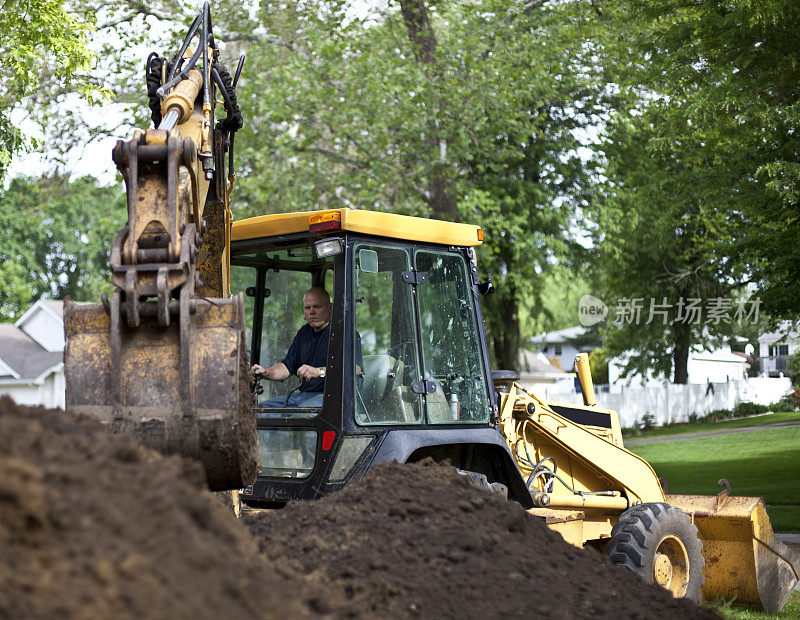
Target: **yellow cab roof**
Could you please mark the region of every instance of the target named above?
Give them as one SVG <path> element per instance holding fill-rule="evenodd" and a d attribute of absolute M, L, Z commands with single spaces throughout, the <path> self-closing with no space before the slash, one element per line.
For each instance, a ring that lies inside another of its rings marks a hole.
<path fill-rule="evenodd" d="M 337 230 L 360 233 L 396 239 L 467 247 L 481 245 L 484 233 L 479 226 L 380 212 L 343 208 L 319 211 L 299 212 L 259 216 L 234 222 L 232 226 L 231 241 L 256 239 L 308 231 L 311 223 L 323 221 L 339 221 L 340 226 Z"/>

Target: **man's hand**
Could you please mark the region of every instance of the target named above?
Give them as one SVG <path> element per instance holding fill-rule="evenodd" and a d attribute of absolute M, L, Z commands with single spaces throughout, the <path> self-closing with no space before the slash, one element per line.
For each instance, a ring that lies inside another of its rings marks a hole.
<path fill-rule="evenodd" d="M 250 367 L 250 377 L 251 383 L 256 381 L 260 379 L 267 378 L 267 369 L 257 364 Z"/>
<path fill-rule="evenodd" d="M 271 367 L 265 368 L 255 363 L 250 369 L 251 382 L 261 379 L 265 379 L 275 381 L 282 381 L 288 378 L 290 375 L 289 371 L 283 363 L 279 363 Z"/>
<path fill-rule="evenodd" d="M 306 380 L 318 378 L 322 375 L 322 369 L 320 368 L 304 364 L 298 369 L 296 373 L 298 377 L 302 380 Z"/>

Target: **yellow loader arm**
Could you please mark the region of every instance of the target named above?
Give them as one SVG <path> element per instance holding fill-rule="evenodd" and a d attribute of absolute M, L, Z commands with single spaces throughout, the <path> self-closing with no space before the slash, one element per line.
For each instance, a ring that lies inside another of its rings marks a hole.
<path fill-rule="evenodd" d="M 672 591 L 674 595 L 706 600 L 725 599 L 761 607 L 771 614 L 783 608 L 800 576 L 800 557 L 775 538 L 762 497 L 729 497 L 730 487 L 716 496 L 665 495 L 655 472 L 647 462 L 624 448 L 616 412 L 595 406 L 589 372 L 580 372 L 589 361 L 576 358 L 585 403 L 583 407 L 539 399 L 516 384 L 501 398 L 500 429 L 537 505 L 529 512 L 540 517 L 573 544 L 605 550 L 614 562 L 629 567 L 646 579 Z"/>
<path fill-rule="evenodd" d="M 235 83 L 215 60 L 218 53 L 210 29 L 210 12 L 207 2 L 191 26 L 182 48 L 171 61 L 156 63 L 161 121 L 157 129 L 135 132 L 132 139 L 118 142 L 112 156 L 126 182 L 128 221 L 114 242 L 110 260 L 114 293 L 100 304 L 65 304 L 65 365 L 67 410 L 96 416 L 115 431 L 130 434 L 148 446 L 167 454 L 179 454 L 201 461 L 212 490 L 239 488 L 254 480 L 257 466 L 257 445 L 246 351 L 243 299 L 229 297 L 229 191 L 224 178 L 226 151 L 238 126 L 214 127 L 212 95 L 218 85 L 224 97 L 229 121 L 239 112 L 231 97 Z M 196 34 L 199 41 L 195 50 L 188 47 Z M 202 57 L 202 70 L 196 67 Z"/>

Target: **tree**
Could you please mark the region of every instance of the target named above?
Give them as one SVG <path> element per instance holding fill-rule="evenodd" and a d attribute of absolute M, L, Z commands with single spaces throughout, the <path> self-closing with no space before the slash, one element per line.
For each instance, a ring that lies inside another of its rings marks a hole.
<path fill-rule="evenodd" d="M 20 129 L 11 123 L 11 111 L 18 108 L 23 99 L 33 94 L 45 76 L 83 94 L 91 93 L 90 82 L 80 73 L 90 66 L 92 59 L 87 38 L 91 28 L 90 23 L 69 12 L 67 5 L 63 0 L 6 0 L 0 11 L 0 57 L 4 58 L 0 72 L 0 169 L 1 182 L 13 155 L 25 147 L 27 143 Z"/>
<path fill-rule="evenodd" d="M 333 207 L 369 208 L 479 223 L 487 233 L 479 262 L 496 279 L 498 293 L 484 301 L 497 364 L 514 369 L 521 336 L 520 316 L 529 316 L 541 295 L 541 274 L 560 263 L 569 266 L 581 251 L 571 240 L 574 217 L 588 206 L 591 165 L 577 155 L 580 144 L 575 132 L 595 121 L 609 103 L 598 85 L 599 71 L 584 40 L 596 25 L 590 4 L 581 2 L 536 2 L 520 5 L 503 2 L 433 3 L 405 0 L 376 19 L 354 19 L 343 3 L 321 0 L 311 3 L 267 6 L 260 15 L 263 30 L 271 34 L 249 48 L 249 78 L 242 82 L 242 101 L 252 130 L 237 139 L 247 175 L 240 186 L 241 213 Z"/>
<path fill-rule="evenodd" d="M 778 316 L 798 318 L 800 311 L 796 301 L 800 295 L 800 180 L 800 145 L 796 137 L 800 113 L 800 49 L 795 25 L 800 17 L 800 5 L 790 0 L 766 0 L 762 2 L 705 0 L 689 3 L 672 0 L 632 0 L 627 3 L 632 21 L 640 25 L 642 34 L 636 42 L 636 49 L 647 58 L 627 79 L 641 88 L 662 93 L 670 100 L 678 101 L 683 114 L 712 129 L 713 138 L 704 145 L 709 160 L 714 159 L 715 169 L 729 171 L 726 201 L 734 199 L 743 216 L 729 243 L 719 251 L 731 257 L 747 256 L 750 267 L 750 280 L 755 283 L 766 308 Z"/>
<path fill-rule="evenodd" d="M 35 179 L 13 178 L 7 190 L 0 192 L 0 320 L 14 320 L 42 295 L 58 299 L 68 296 L 80 301 L 98 300 L 101 292 L 110 289 L 108 259 L 111 245 L 125 217 L 125 200 L 120 188 L 100 187 L 94 179 L 86 177 L 71 182 L 63 176 L 54 175 Z"/>
<path fill-rule="evenodd" d="M 578 153 L 581 143 L 576 133 L 605 114 L 611 98 L 600 86 L 601 71 L 591 39 L 599 34 L 597 10 L 590 2 L 537 0 L 523 4 L 497 0 L 463 3 L 402 0 L 377 14 L 358 18 L 348 3 L 338 0 L 313 0 L 301 3 L 265 3 L 215 7 L 215 33 L 226 45 L 229 62 L 235 48 L 247 48 L 248 59 L 239 94 L 248 124 L 236 139 L 243 177 L 238 184 L 234 208 L 237 217 L 258 213 L 343 206 L 377 209 L 482 223 L 488 234 L 479 261 L 497 280 L 500 294 L 487 300 L 486 306 L 495 357 L 501 366 L 514 368 L 521 336 L 532 329 L 520 323 L 534 313 L 542 297 L 542 275 L 555 268 L 568 268 L 580 262 L 581 248 L 572 242 L 575 223 L 588 207 L 591 166 Z M 120 40 L 132 50 L 164 16 L 187 19 L 186 2 L 108 3 L 89 0 L 84 11 L 97 13 L 98 28 L 122 33 Z M 141 84 L 140 69 L 103 49 L 99 69 L 114 77 L 114 90 L 137 124 L 146 125 Z M 73 129 L 81 119 L 67 117 L 63 133 L 52 141 L 65 146 L 83 134 Z"/>
<path fill-rule="evenodd" d="M 605 335 L 603 349 L 610 356 L 626 353 L 626 373 L 671 377 L 675 383 L 687 383 L 690 348 L 730 334 L 737 321 L 752 320 L 752 305 L 743 300 L 742 280 L 747 264 L 718 251 L 731 243 L 736 230 L 741 226 L 742 214 L 728 188 L 735 180 L 735 171 L 718 167 L 705 146 L 714 132 L 676 113 L 675 101 L 653 102 L 644 113 L 629 116 L 617 115 L 607 129 L 608 137 L 604 144 L 608 178 L 597 214 L 598 227 L 596 272 L 607 302 L 616 302 L 616 315 Z"/>

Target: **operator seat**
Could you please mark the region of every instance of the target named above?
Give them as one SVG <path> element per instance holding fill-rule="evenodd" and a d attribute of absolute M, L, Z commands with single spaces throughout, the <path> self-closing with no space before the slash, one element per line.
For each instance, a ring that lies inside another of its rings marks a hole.
<path fill-rule="evenodd" d="M 403 362 L 387 354 L 383 355 L 363 355 L 363 365 L 364 375 L 362 387 L 362 396 L 364 405 L 373 421 L 402 423 L 406 421 L 407 415 L 400 399 L 390 397 L 403 386 Z"/>

